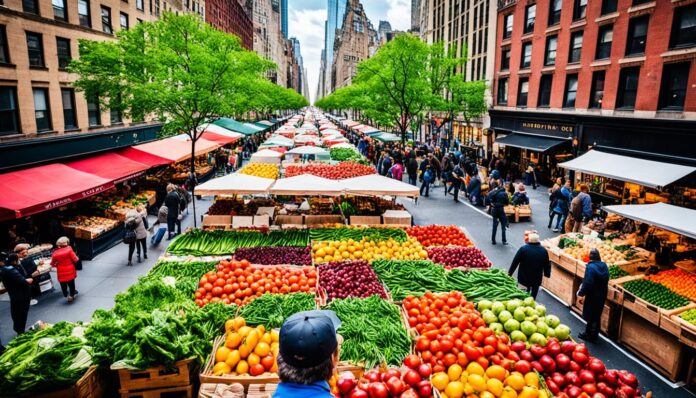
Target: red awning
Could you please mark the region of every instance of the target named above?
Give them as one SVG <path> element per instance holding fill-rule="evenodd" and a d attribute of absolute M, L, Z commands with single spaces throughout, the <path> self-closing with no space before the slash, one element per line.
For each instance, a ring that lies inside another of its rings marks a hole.
<path fill-rule="evenodd" d="M 106 153 L 100 155 L 77 161 L 66 163 L 71 168 L 116 182 L 120 182 L 132 177 L 142 174 L 146 170 L 151 166 L 130 159 L 115 153 Z"/>
<path fill-rule="evenodd" d="M 135 146 L 132 149 L 170 160 L 172 162 L 179 162 L 191 157 L 191 145 L 190 141 L 185 141 L 171 137 Z M 195 155 L 199 156 L 218 148 L 220 144 L 201 138 L 196 141 Z"/>
<path fill-rule="evenodd" d="M 207 131 L 205 131 L 200 137 L 208 141 L 214 142 L 222 146 L 233 143 L 239 140 L 239 137 L 234 137 L 222 135 Z"/>
<path fill-rule="evenodd" d="M 9 219 L 22 217 L 59 207 L 99 193 L 114 187 L 113 181 L 77 170 L 62 164 L 49 164 L 49 165 L 32 168 L 0 175 L 0 219 Z"/>
<path fill-rule="evenodd" d="M 130 147 L 116 153 L 129 159 L 146 165 L 150 167 L 154 167 L 169 164 L 173 161 L 145 152 Z"/>

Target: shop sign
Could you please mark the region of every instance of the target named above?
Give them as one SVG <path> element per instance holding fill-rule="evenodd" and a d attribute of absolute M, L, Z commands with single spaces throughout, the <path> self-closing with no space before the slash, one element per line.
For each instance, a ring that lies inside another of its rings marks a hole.
<path fill-rule="evenodd" d="M 528 131 L 531 132 L 554 133 L 561 134 L 566 137 L 574 134 L 575 130 L 575 126 L 571 125 L 560 124 L 554 123 L 534 121 L 522 121 L 520 125 L 522 132 Z"/>

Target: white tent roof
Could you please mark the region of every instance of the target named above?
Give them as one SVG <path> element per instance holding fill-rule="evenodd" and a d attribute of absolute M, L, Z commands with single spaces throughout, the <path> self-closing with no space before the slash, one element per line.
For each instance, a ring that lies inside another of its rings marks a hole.
<path fill-rule="evenodd" d="M 299 135 L 294 137 L 294 139 L 296 143 L 306 143 L 310 142 L 318 145 L 321 144 L 321 140 L 318 137 L 309 135 Z"/>
<path fill-rule="evenodd" d="M 263 149 L 251 155 L 250 163 L 266 163 L 279 165 L 281 161 L 282 153 L 273 150 L 267 149 Z"/>
<path fill-rule="evenodd" d="M 270 188 L 270 193 L 278 195 L 315 195 L 338 196 L 343 193 L 343 186 L 337 181 L 324 178 L 308 174 L 303 174 L 296 176 L 277 180 L 274 185 Z"/>
<path fill-rule="evenodd" d="M 208 124 L 204 124 L 200 126 L 198 130 L 201 131 L 208 132 L 216 134 L 235 138 L 239 138 L 244 137 L 244 134 L 229 130 L 223 127 L 210 123 Z"/>
<path fill-rule="evenodd" d="M 559 164 L 559 166 L 572 170 L 639 184 L 648 187 L 660 189 L 696 171 L 696 167 L 692 167 L 660 162 L 612 154 L 595 150 L 591 150 L 578 158 Z"/>
<path fill-rule="evenodd" d="M 339 130 L 334 129 L 331 128 L 323 130 L 322 129 L 321 134 L 322 136 L 335 135 L 342 135 Z"/>
<path fill-rule="evenodd" d="M 292 149 L 286 153 L 290 154 L 300 154 L 305 155 L 303 154 L 312 155 L 318 155 L 316 154 L 329 155 L 328 151 L 322 148 L 317 147 L 313 146 L 303 146 Z"/>
<path fill-rule="evenodd" d="M 406 196 L 417 197 L 419 194 L 419 188 L 410 184 L 376 174 L 372 174 L 343 180 L 340 181 L 346 190 L 346 194 L 374 196 L 382 195 L 401 196 Z"/>
<path fill-rule="evenodd" d="M 353 149 L 357 151 L 356 147 L 353 145 L 345 142 L 341 142 L 341 143 L 334 144 L 329 147 L 332 148 L 348 148 Z"/>
<path fill-rule="evenodd" d="M 245 126 L 256 131 L 260 131 L 264 129 L 260 127 L 251 123 L 243 123 Z"/>
<path fill-rule="evenodd" d="M 282 153 L 269 149 L 264 149 L 256 152 L 251 155 L 253 157 L 275 157 L 280 158 L 282 155 Z"/>
<path fill-rule="evenodd" d="M 235 173 L 229 175 L 213 179 L 195 187 L 195 194 L 205 196 L 229 194 L 267 194 L 268 190 L 275 180 L 271 179 L 243 174 Z"/>
<path fill-rule="evenodd" d="M 626 205 L 604 206 L 602 210 L 613 213 L 635 220 L 639 221 L 695 239 L 696 239 L 696 210 L 685 208 L 663 203 L 655 203 L 657 204 L 637 205 Z"/>

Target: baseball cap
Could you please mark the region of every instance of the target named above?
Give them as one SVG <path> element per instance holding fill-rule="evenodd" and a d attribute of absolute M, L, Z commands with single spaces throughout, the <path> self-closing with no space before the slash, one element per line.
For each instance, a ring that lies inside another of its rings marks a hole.
<path fill-rule="evenodd" d="M 327 310 L 314 310 L 295 313 L 286 320 L 280 329 L 280 341 L 279 350 L 285 362 L 294 367 L 306 368 L 316 366 L 329 358 L 336 350 L 338 343 L 336 332 L 341 325 L 341 322 L 333 311 Z"/>

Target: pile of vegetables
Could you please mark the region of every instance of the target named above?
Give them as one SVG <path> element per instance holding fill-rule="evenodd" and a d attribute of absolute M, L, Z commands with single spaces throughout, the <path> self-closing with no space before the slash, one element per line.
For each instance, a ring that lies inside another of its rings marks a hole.
<path fill-rule="evenodd" d="M 242 260 L 246 260 L 253 264 L 274 265 L 286 264 L 299 265 L 312 265 L 311 252 L 309 246 L 305 247 L 263 247 L 241 248 L 235 251 L 234 259 L 238 261 Z"/>
<path fill-rule="evenodd" d="M 302 247 L 309 245 L 309 233 L 305 230 L 291 230 L 271 231 L 266 234 L 258 231 L 248 230 L 225 231 L 221 230 L 203 230 L 195 229 L 177 237 L 168 247 L 168 253 L 176 255 L 192 255 L 196 256 L 211 255 L 224 255 L 233 254 L 236 249 L 243 247 L 276 246 Z"/>
<path fill-rule="evenodd" d="M 692 301 L 696 301 L 696 274 L 684 271 L 678 268 L 675 268 L 657 273 L 657 274 L 647 276 L 645 279 L 658 283 L 666 287 L 672 291 L 689 299 Z"/>
<path fill-rule="evenodd" d="M 529 295 L 517 287 L 517 283 L 512 277 L 508 276 L 506 271 L 499 269 L 490 269 L 485 271 L 475 270 L 464 272 L 458 269 L 453 269 L 447 273 L 447 280 L 449 288 L 463 293 L 467 300 L 477 302 L 481 300 L 502 301 L 513 299 L 525 299 Z"/>
<path fill-rule="evenodd" d="M 376 242 L 364 237 L 359 242 L 351 239 L 344 241 L 313 241 L 312 248 L 314 263 L 317 264 L 327 262 L 347 260 L 364 260 L 369 262 L 380 259 L 412 260 L 427 259 L 427 253 L 417 241 L 413 238 L 409 238 L 406 242 L 400 243 L 390 238 L 388 240 Z"/>
<path fill-rule="evenodd" d="M 299 312 L 312 310 L 316 308 L 315 295 L 307 293 L 273 294 L 267 293 L 255 299 L 248 304 L 240 308 L 239 315 L 245 319 L 248 324 L 253 326 L 264 325 L 268 328 L 280 328 L 287 317 L 295 313 Z"/>
<path fill-rule="evenodd" d="M 335 311 L 342 324 L 337 333 L 344 339 L 340 352 L 340 360 L 356 364 L 363 364 L 368 369 L 382 363 L 393 365 L 399 365 L 405 356 L 409 354 L 411 346 L 411 339 L 401 321 L 400 311 L 396 306 L 377 296 L 372 296 L 365 299 L 355 298 L 339 299 L 332 301 L 326 308 Z"/>
<path fill-rule="evenodd" d="M 506 332 L 512 341 L 521 341 L 546 346 L 549 338 L 556 338 L 561 341 L 566 340 L 570 337 L 570 328 L 566 325 L 560 323 L 560 319 L 554 315 L 547 315 L 545 306 L 537 305 L 533 297 L 528 297 L 523 300 L 514 299 L 506 301 L 494 301 L 482 300 L 477 303 L 477 308 L 487 325 L 497 333 Z"/>
<path fill-rule="evenodd" d="M 277 179 L 279 175 L 279 169 L 277 165 L 265 163 L 249 163 L 240 170 L 239 169 L 239 173 L 249 175 L 265 178 L 273 179 Z"/>
<path fill-rule="evenodd" d="M 305 174 L 309 174 L 333 180 L 345 179 L 367 175 L 375 174 L 377 170 L 372 166 L 366 165 L 350 161 L 346 161 L 333 165 L 318 163 L 312 163 L 304 165 L 290 165 L 285 168 L 285 178 Z"/>
<path fill-rule="evenodd" d="M 629 273 L 619 266 L 614 264 L 608 266 L 609 276 L 610 279 L 616 279 L 630 275 L 629 274 Z"/>
<path fill-rule="evenodd" d="M 402 243 L 408 240 L 408 236 L 403 229 L 395 228 L 388 228 L 370 227 L 366 228 L 360 227 L 339 227 L 337 228 L 323 228 L 311 229 L 309 233 L 310 239 L 316 241 L 343 241 L 351 239 L 357 241 L 366 238 L 372 241 L 383 241 L 391 239 L 397 242 Z"/>
<path fill-rule="evenodd" d="M 247 326 L 243 317 L 236 317 L 225 322 L 225 343 L 216 349 L 214 356 L 215 364 L 212 370 L 214 375 L 218 376 L 227 374 L 259 376 L 265 373 L 278 371 L 276 360 L 279 349 L 279 331 L 267 329 L 263 324 L 254 328 Z"/>
<path fill-rule="evenodd" d="M 342 162 L 345 161 L 363 164 L 368 164 L 367 159 L 356 151 L 356 149 L 350 148 L 342 148 L 330 148 L 330 156 L 332 160 L 338 161 Z"/>
<path fill-rule="evenodd" d="M 218 262 L 185 261 L 181 262 L 175 261 L 160 261 L 144 276 L 140 278 L 139 283 L 143 283 L 157 280 L 173 282 L 175 288 L 190 298 L 198 287 L 199 279 L 208 271 L 215 268 Z"/>
<path fill-rule="evenodd" d="M 93 364 L 90 349 L 83 335 L 83 326 L 66 322 L 60 322 L 52 326 L 39 330 L 28 331 L 16 337 L 7 345 L 6 350 L 0 357 L 0 390 L 3 396 L 15 396 L 25 392 L 39 393 L 57 391 L 71 386 L 82 377 L 88 368 Z"/>
<path fill-rule="evenodd" d="M 338 298 L 357 297 L 363 298 L 376 295 L 387 300 L 387 294 L 374 271 L 366 261 L 345 261 L 343 262 L 331 262 L 322 264 L 318 267 L 319 281 L 319 286 L 325 290 L 327 302 Z"/>
<path fill-rule="evenodd" d="M 377 260 L 372 263 L 372 267 L 379 278 L 387 287 L 393 299 L 399 301 L 410 295 L 419 296 L 428 291 L 437 292 L 449 291 L 445 275 L 445 271 L 443 267 L 439 266 L 428 260 Z"/>
<path fill-rule="evenodd" d="M 649 303 L 668 310 L 682 307 L 689 304 L 689 299 L 672 291 L 663 285 L 646 279 L 639 279 L 624 283 L 623 288 L 628 292 L 648 302 Z"/>
<path fill-rule="evenodd" d="M 336 383 L 336 390 L 331 392 L 339 398 L 365 398 L 369 397 L 386 398 L 394 397 L 407 398 L 429 398 L 433 396 L 430 378 L 432 371 L 430 366 L 422 363 L 419 357 L 415 355 L 409 355 L 404 360 L 405 368 L 401 370 L 394 368 L 383 370 L 374 369 L 367 372 L 361 380 L 357 380 L 351 373 L 342 374 L 340 378 Z"/>
<path fill-rule="evenodd" d="M 200 278 L 199 286 L 194 295 L 196 304 L 201 307 L 211 303 L 221 302 L 225 304 L 233 303 L 240 306 L 246 304 L 265 293 L 279 293 L 302 292 L 315 293 L 317 271 L 312 267 L 276 266 L 264 266 L 254 267 L 246 260 L 236 261 L 221 261 L 218 265 L 216 270 L 210 271 Z"/>
<path fill-rule="evenodd" d="M 473 246 L 472 242 L 465 235 L 460 228 L 454 225 L 449 226 L 431 225 L 426 226 L 414 226 L 406 229 L 407 236 L 415 237 L 424 247 L 453 245 L 458 246 Z"/>
<path fill-rule="evenodd" d="M 163 279 L 150 279 L 152 280 L 142 281 L 131 286 L 126 291 L 115 296 L 115 306 L 113 310 L 118 316 L 124 316 L 136 309 L 140 311 L 149 312 L 159 308 L 163 308 L 170 304 L 181 303 L 190 301 L 190 295 L 185 294 L 172 285 L 165 283 Z"/>
<path fill-rule="evenodd" d="M 490 268 L 492 264 L 479 248 L 472 247 L 450 246 L 443 246 L 441 247 L 432 247 L 428 249 L 428 257 L 434 262 L 443 265 L 446 269 L 461 268 L 469 268 L 486 269 Z"/>

